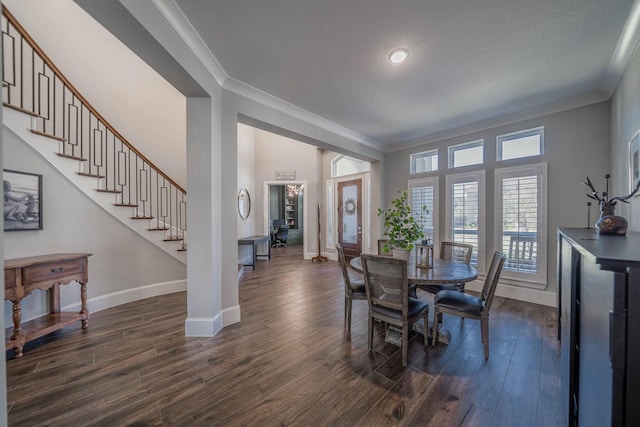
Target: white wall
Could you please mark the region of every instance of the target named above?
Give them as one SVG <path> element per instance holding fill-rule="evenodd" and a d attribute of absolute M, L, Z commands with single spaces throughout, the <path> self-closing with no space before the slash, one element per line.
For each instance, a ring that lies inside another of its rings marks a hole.
<path fill-rule="evenodd" d="M 629 62 L 612 98 L 612 126 L 611 133 L 612 151 L 611 162 L 612 184 L 612 196 L 618 196 L 629 194 L 628 182 L 629 178 L 629 142 L 640 129 L 640 52 L 636 49 L 635 53 Z M 626 217 L 629 221 L 631 230 L 640 232 L 640 197 L 635 197 L 630 200 L 629 206 L 619 202 L 616 207 L 616 214 Z"/>
<path fill-rule="evenodd" d="M 142 287 L 157 285 L 158 290 L 177 283 L 179 289 L 185 289 L 186 269 L 183 264 L 132 231 L 118 220 L 112 217 L 76 188 L 11 132 L 4 128 L 3 135 L 3 168 L 43 175 L 43 194 L 42 203 L 43 231 L 5 232 L 3 236 L 4 259 L 60 252 L 86 252 L 95 254 L 89 258 L 89 272 L 88 295 L 90 312 L 102 307 L 117 294 L 119 303 L 123 296 L 145 294 L 149 289 L 141 291 Z M 23 321 L 47 313 L 46 293 L 37 291 L 23 301 Z M 61 306 L 78 305 L 80 301 L 79 286 L 72 284 L 61 287 Z M 4 325 L 11 325 L 11 303 L 5 301 Z"/>
<path fill-rule="evenodd" d="M 397 195 L 397 191 L 406 188 L 408 179 L 429 176 L 440 176 L 440 200 L 445 201 L 445 175 L 455 173 L 486 168 L 486 207 L 487 211 L 486 238 L 486 251 L 492 254 L 494 229 L 492 222 L 494 205 L 493 194 L 493 168 L 509 166 L 526 162 L 548 162 L 548 189 L 547 259 L 547 289 L 538 296 L 549 304 L 554 301 L 556 289 L 556 231 L 558 227 L 586 227 L 587 217 L 585 188 L 582 183 L 587 175 L 601 189 L 604 185 L 604 175 L 610 171 L 610 105 L 608 101 L 493 128 L 438 142 L 392 153 L 387 156 L 387 187 L 385 204 Z M 539 127 L 544 125 L 544 154 L 534 160 L 521 159 L 500 165 L 496 160 L 496 137 L 502 134 Z M 484 138 L 485 148 L 484 152 L 485 164 L 452 170 L 447 169 L 447 146 L 474 141 Z M 409 154 L 438 148 L 440 172 L 409 175 Z M 439 214 L 441 230 L 446 227 L 445 203 L 441 203 Z M 597 219 L 595 206 L 591 207 L 592 224 Z M 491 258 L 485 257 L 488 263 Z"/>
<path fill-rule="evenodd" d="M 311 145 L 256 128 L 255 135 L 255 166 L 256 200 L 260 200 L 256 205 L 256 226 L 259 234 L 269 234 L 269 230 L 264 228 L 265 220 L 264 210 L 265 191 L 264 186 L 265 182 L 275 183 L 275 171 L 280 170 L 296 170 L 296 177 L 295 182 L 307 182 L 304 191 L 304 206 L 305 218 L 303 223 L 305 248 L 303 249 L 305 256 L 310 257 L 312 253 L 317 253 L 317 226 L 310 227 L 309 223 L 315 225 L 317 221 L 316 212 L 316 206 L 320 201 L 321 193 L 321 154 L 319 149 Z M 279 182 L 276 184 L 283 184 L 287 182 Z"/>
<path fill-rule="evenodd" d="M 42 1 L 38 0 L 4 0 L 4 4 L 54 63 L 87 100 L 133 145 L 177 183 L 186 188 L 186 98 L 76 4 L 71 0 Z"/>

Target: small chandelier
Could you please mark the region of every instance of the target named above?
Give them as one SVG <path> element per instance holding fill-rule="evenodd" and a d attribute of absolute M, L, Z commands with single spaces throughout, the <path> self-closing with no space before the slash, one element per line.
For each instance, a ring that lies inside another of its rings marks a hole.
<path fill-rule="evenodd" d="M 297 196 L 301 193 L 302 193 L 304 189 L 304 185 L 303 184 L 297 185 L 298 184 L 294 184 L 292 185 L 287 185 L 287 190 L 289 197 L 292 197 Z"/>

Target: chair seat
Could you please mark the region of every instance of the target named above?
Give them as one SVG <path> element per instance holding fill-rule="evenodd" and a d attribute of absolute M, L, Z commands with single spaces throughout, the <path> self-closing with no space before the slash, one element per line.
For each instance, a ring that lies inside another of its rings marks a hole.
<path fill-rule="evenodd" d="M 361 294 L 366 296 L 366 292 L 365 287 L 364 280 L 359 280 L 355 279 L 357 280 L 350 280 L 350 284 L 351 288 L 353 294 Z"/>
<path fill-rule="evenodd" d="M 446 290 L 461 291 L 465 285 L 462 283 L 456 283 L 454 284 L 432 285 L 419 285 L 419 288 L 424 291 L 429 293 L 436 294 L 441 291 Z"/>
<path fill-rule="evenodd" d="M 408 308 L 408 312 L 407 316 L 409 319 L 413 318 L 417 316 L 421 313 L 427 308 L 428 308 L 428 304 L 420 300 L 415 298 L 409 297 Z M 401 311 L 388 308 L 377 305 L 375 305 L 371 308 L 373 312 L 387 317 L 401 321 L 402 319 Z"/>
<path fill-rule="evenodd" d="M 439 307 L 473 315 L 480 316 L 484 307 L 484 303 L 481 297 L 479 297 L 469 294 L 463 293 L 453 290 L 444 290 L 437 293 L 434 300 L 434 304 L 437 304 Z"/>

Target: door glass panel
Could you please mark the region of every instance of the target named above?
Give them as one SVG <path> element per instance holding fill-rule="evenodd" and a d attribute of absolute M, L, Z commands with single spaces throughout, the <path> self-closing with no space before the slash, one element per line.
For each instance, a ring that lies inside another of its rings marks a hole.
<path fill-rule="evenodd" d="M 342 204 L 343 231 L 342 242 L 344 243 L 357 244 L 358 212 L 359 207 L 357 206 L 358 194 L 358 185 L 343 186 L 342 199 L 343 197 Z"/>

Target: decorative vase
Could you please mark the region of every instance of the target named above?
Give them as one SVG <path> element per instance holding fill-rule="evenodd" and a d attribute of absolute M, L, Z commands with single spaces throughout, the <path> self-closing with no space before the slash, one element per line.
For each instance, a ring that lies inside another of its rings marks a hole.
<path fill-rule="evenodd" d="M 619 235 L 623 236 L 626 235 L 628 224 L 627 220 L 623 217 L 615 215 L 601 215 L 595 225 L 595 228 L 598 234 L 613 235 Z"/>
<path fill-rule="evenodd" d="M 596 233 L 607 235 L 618 235 L 622 236 L 626 235 L 628 224 L 627 220 L 623 217 L 614 215 L 614 207 L 608 203 L 601 203 L 601 213 L 598 220 L 595 224 Z"/>
<path fill-rule="evenodd" d="M 411 251 L 411 250 L 404 249 L 400 248 L 393 248 L 392 250 L 392 254 L 394 258 L 402 259 L 408 261 L 410 257 Z"/>

